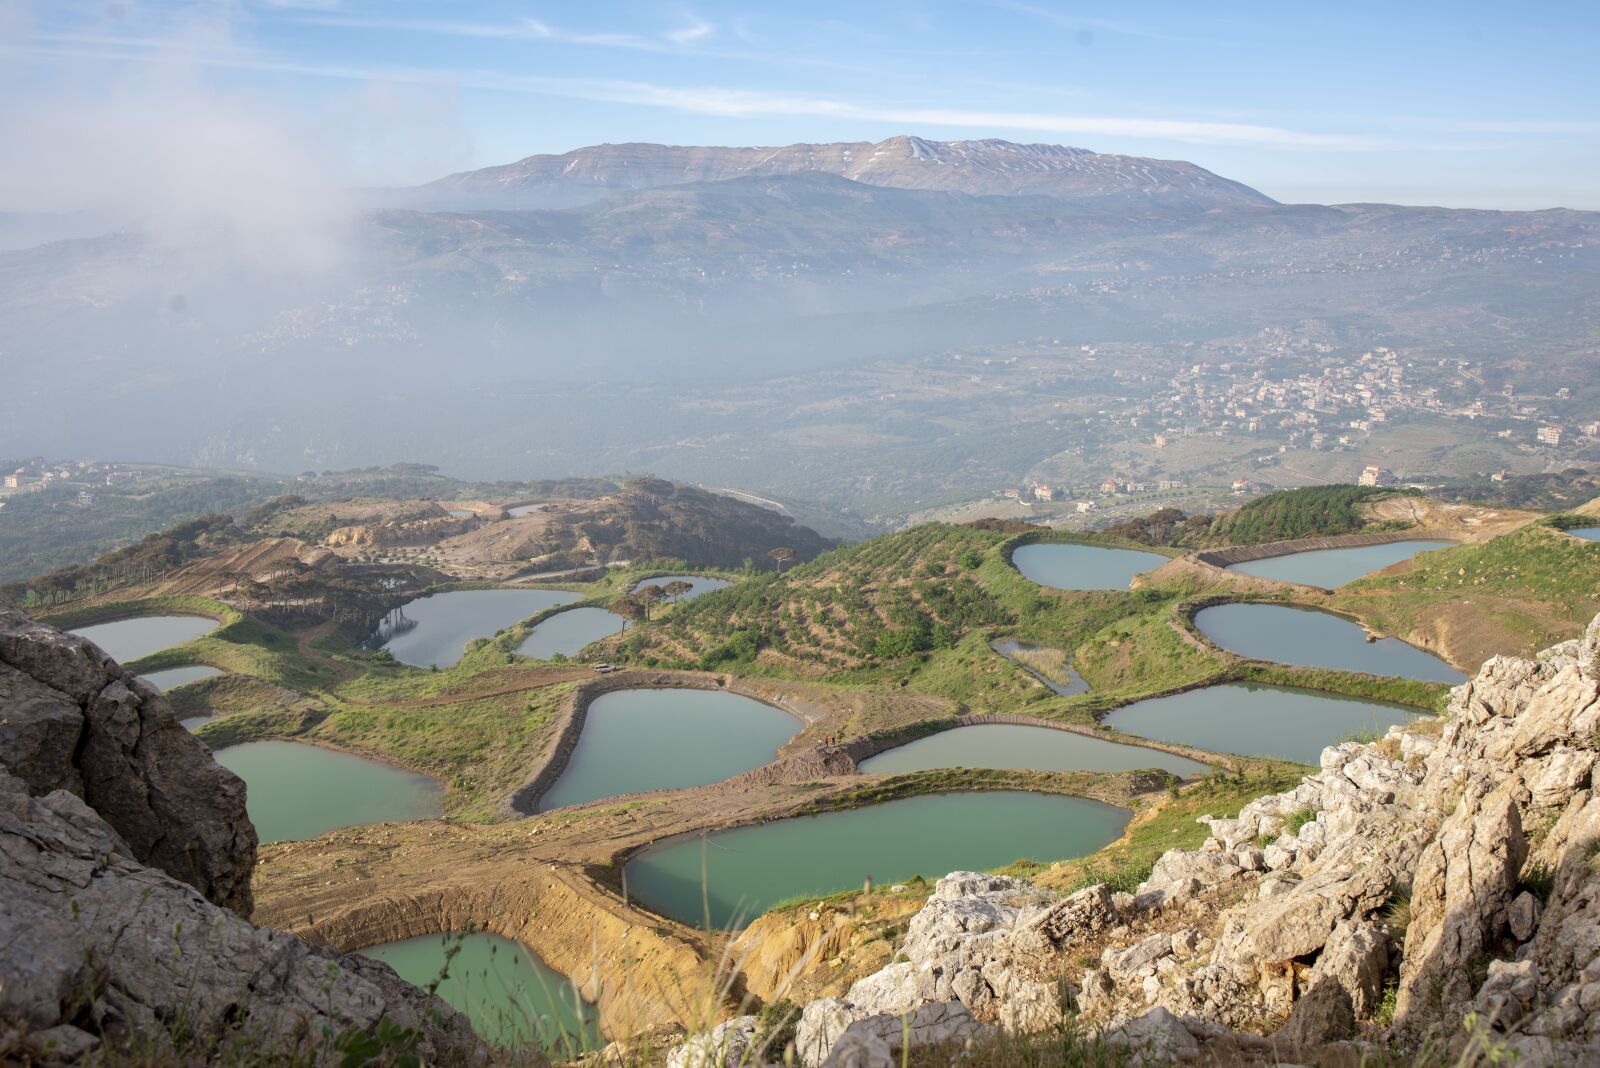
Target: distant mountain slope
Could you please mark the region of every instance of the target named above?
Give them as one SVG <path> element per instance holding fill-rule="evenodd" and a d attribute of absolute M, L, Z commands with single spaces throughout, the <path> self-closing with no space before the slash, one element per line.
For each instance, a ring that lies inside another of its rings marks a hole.
<path fill-rule="evenodd" d="M 696 147 L 649 144 L 597 145 L 558 155 L 535 155 L 513 163 L 456 174 L 411 191 L 409 203 L 433 208 L 524 208 L 573 206 L 619 192 L 743 177 L 825 173 L 871 185 L 985 195 L 1029 194 L 1068 197 L 1157 199 L 1203 208 L 1273 204 L 1264 194 L 1187 162 L 1105 154 L 1068 146 L 1014 143 L 997 139 L 940 142 L 899 135 L 877 143 L 798 144 L 777 148 Z"/>

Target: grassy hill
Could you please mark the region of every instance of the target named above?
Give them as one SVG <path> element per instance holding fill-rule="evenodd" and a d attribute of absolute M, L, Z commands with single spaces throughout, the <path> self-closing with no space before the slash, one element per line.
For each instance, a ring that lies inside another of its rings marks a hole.
<path fill-rule="evenodd" d="M 1463 545 L 1422 555 L 1410 567 L 1356 581 L 1340 591 L 1333 606 L 1356 613 L 1384 631 L 1440 640 L 1449 635 L 1451 645 L 1481 658 L 1496 653 L 1528 654 L 1576 635 L 1600 610 L 1600 543 L 1586 542 L 1560 532 L 1546 521 L 1518 529 L 1478 545 Z"/>
<path fill-rule="evenodd" d="M 1363 506 L 1401 494 L 1420 495 L 1418 491 L 1340 484 L 1278 491 L 1249 502 L 1236 510 L 1212 515 L 1188 515 L 1172 507 L 1121 522 L 1105 530 L 1105 534 L 1141 544 L 1192 549 L 1252 544 L 1293 539 L 1403 529 L 1399 522 L 1374 522 Z"/>

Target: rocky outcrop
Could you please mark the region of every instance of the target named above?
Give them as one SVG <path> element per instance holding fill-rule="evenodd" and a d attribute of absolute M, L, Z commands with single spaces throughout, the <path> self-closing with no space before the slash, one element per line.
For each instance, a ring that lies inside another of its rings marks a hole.
<path fill-rule="evenodd" d="M 1273 1062 L 1296 1049 L 1318 1059 L 1335 1043 L 1358 1038 L 1403 1046 L 1468 1042 L 1461 1020 L 1475 1020 L 1474 1048 L 1528 1064 L 1600 1063 L 1600 710 L 1600 622 L 1598 618 L 1583 638 L 1548 650 L 1537 660 L 1497 657 L 1453 693 L 1447 717 L 1393 729 L 1376 744 L 1345 743 L 1323 751 L 1320 770 L 1287 793 L 1257 799 L 1231 818 L 1201 817 L 1212 833 L 1199 849 L 1168 851 L 1132 895 L 1095 886 L 1057 900 L 1016 879 L 958 873 L 945 877 L 910 924 L 896 961 L 855 983 L 843 997 L 814 1001 L 803 1009 L 796 1051 L 807 1066 L 827 1063 L 856 1023 L 872 1019 L 919 1020 L 945 1005 L 941 1019 L 972 1019 L 971 1036 L 990 1026 L 1025 1032 L 1058 1026 L 1070 1001 L 1077 1020 L 1113 1043 L 1137 1043 L 1143 1064 L 1201 1056 Z M 869 1033 L 850 1049 L 875 1050 Z"/>
<path fill-rule="evenodd" d="M 87 641 L 34 623 L 15 611 L 0 609 L 0 1063 L 63 1064 L 113 1049 L 112 1063 L 193 1064 L 277 1059 L 297 1063 L 331 1062 L 357 1038 L 393 1057 L 410 1050 L 430 1063 L 476 1063 L 487 1054 L 464 1017 L 401 979 L 386 964 L 317 947 L 287 933 L 256 927 L 247 921 L 257 838 L 244 810 L 244 784 L 214 762 L 208 749 L 177 724 L 165 700 Z"/>
<path fill-rule="evenodd" d="M 256 1048 L 331 1055 L 331 1041 L 346 1032 L 371 1032 L 384 1017 L 401 1030 L 416 1030 L 418 1049 L 430 1060 L 472 1061 L 481 1049 L 465 1018 L 397 977 L 387 965 L 318 948 L 286 933 L 260 928 L 206 901 L 192 886 L 136 861 L 126 841 L 78 796 L 63 789 L 36 797 L 20 779 L 0 771 L 0 976 L 0 1061 L 69 1062 L 105 1043 L 133 1047 L 147 1063 L 199 1063 Z"/>
<path fill-rule="evenodd" d="M 415 520 L 399 520 L 373 524 L 358 524 L 336 528 L 327 535 L 325 543 L 329 548 L 350 550 L 433 545 L 442 539 L 461 535 L 478 529 L 481 521 L 475 516 L 457 516 L 444 515 Z"/>
<path fill-rule="evenodd" d="M 63 789 L 78 796 L 113 828 L 135 858 L 193 886 L 212 902 L 248 916 L 251 909 L 250 879 L 255 860 L 256 836 L 246 814 L 244 783 L 213 760 L 209 750 L 178 723 L 163 697 L 145 682 L 123 671 L 112 659 L 87 640 L 35 623 L 19 612 L 0 609 L 0 764 L 38 797 Z"/>

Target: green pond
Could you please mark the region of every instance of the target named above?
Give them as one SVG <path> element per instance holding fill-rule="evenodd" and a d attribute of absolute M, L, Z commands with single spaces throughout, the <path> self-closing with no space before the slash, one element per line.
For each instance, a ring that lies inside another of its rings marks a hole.
<path fill-rule="evenodd" d="M 1361 626 L 1340 616 L 1310 608 L 1260 604 L 1222 604 L 1203 609 L 1193 617 L 1197 628 L 1220 647 L 1242 656 L 1287 664 L 1450 683 L 1464 682 L 1466 675 L 1433 655 L 1392 637 L 1369 643 Z"/>
<path fill-rule="evenodd" d="M 1057 543 L 1030 543 L 1013 551 L 1012 562 L 1024 576 L 1037 583 L 1054 588 L 1070 590 L 1126 590 L 1134 576 L 1164 565 L 1168 558 L 1159 554 L 1103 546 Z"/>
<path fill-rule="evenodd" d="M 360 757 L 315 746 L 274 740 L 243 743 L 214 752 L 216 760 L 239 776 L 247 785 L 247 810 L 262 842 L 308 839 L 338 827 L 435 817 L 442 814 L 442 791 L 436 780 Z"/>
<path fill-rule="evenodd" d="M 1069 696 L 1085 692 L 1091 688 L 1070 665 L 1065 668 L 1066 678 L 1060 680 L 1052 678 L 1019 659 L 1017 654 L 1030 652 L 1047 648 L 1042 645 L 1017 639 L 1005 639 L 991 642 L 991 648 L 1040 681 L 1058 695 Z"/>
<path fill-rule="evenodd" d="M 1366 575 L 1408 559 L 1422 552 L 1449 547 L 1455 543 L 1439 540 L 1407 540 L 1373 545 L 1305 551 L 1230 565 L 1229 570 L 1260 577 L 1333 589 Z"/>
<path fill-rule="evenodd" d="M 602 1046 L 594 1007 L 583 1000 L 572 983 L 517 942 L 485 933 L 422 936 L 366 949 L 360 952 L 390 965 L 402 978 L 424 989 L 438 979 L 451 949 L 456 952 L 448 961 L 448 974 L 435 990 L 442 999 L 468 1016 L 479 1035 L 513 1050 L 535 1046 L 562 1054 L 565 1060 Z"/>
<path fill-rule="evenodd" d="M 1571 529 L 1565 532 L 1571 535 L 1584 540 L 1600 542 L 1600 527 L 1583 528 Z"/>
<path fill-rule="evenodd" d="M 192 665 L 144 673 L 141 677 L 164 693 L 179 686 L 202 679 L 217 676 L 223 673 L 220 669 L 206 665 Z"/>
<path fill-rule="evenodd" d="M 947 729 L 885 751 L 860 763 L 862 773 L 883 774 L 958 767 L 1009 770 L 1064 771 L 1121 771 L 1159 767 L 1183 778 L 1208 771 L 1209 765 L 1148 747 L 1116 743 L 1082 734 L 1037 726 L 1013 724 L 982 724 Z"/>
<path fill-rule="evenodd" d="M 684 601 L 694 599 L 706 593 L 733 585 L 729 580 L 711 577 L 688 575 L 669 575 L 654 577 L 640 582 L 633 587 L 634 592 L 648 587 L 661 586 L 677 581 L 690 582 L 692 589 L 676 598 Z"/>
<path fill-rule="evenodd" d="M 389 651 L 396 660 L 418 667 L 449 667 L 459 661 L 469 640 L 484 638 L 553 607 L 577 599 L 577 593 L 547 590 L 483 589 L 445 592 L 412 600 L 388 615 L 370 641 Z"/>
<path fill-rule="evenodd" d="M 588 705 L 580 739 L 557 782 L 537 802 L 541 811 L 625 793 L 710 784 L 771 761 L 781 746 L 802 729 L 798 719 L 755 699 L 727 692 L 690 689 L 634 689 L 603 694 Z"/>
<path fill-rule="evenodd" d="M 619 633 L 626 622 L 624 618 L 606 609 L 595 607 L 581 607 L 562 611 L 547 617 L 537 624 L 517 650 L 519 654 L 537 659 L 549 659 L 558 654 L 570 657 L 592 642 Z"/>
<path fill-rule="evenodd" d="M 1225 753 L 1282 758 L 1316 766 L 1324 748 L 1357 735 L 1382 735 L 1391 725 L 1407 723 L 1422 714 L 1402 707 L 1303 689 L 1246 684 L 1223 684 L 1141 701 L 1111 711 L 1105 718 L 1106 725 L 1133 735 Z"/>
<path fill-rule="evenodd" d="M 137 617 L 77 628 L 70 631 L 91 641 L 120 663 L 128 663 L 162 650 L 190 641 L 214 630 L 221 624 L 207 617 L 188 615 L 162 615 Z"/>
<path fill-rule="evenodd" d="M 626 864 L 624 875 L 629 895 L 655 911 L 694 926 L 724 928 L 740 928 L 780 901 L 800 896 L 823 895 L 861 887 L 868 878 L 883 886 L 921 875 L 931 881 L 955 870 L 989 870 L 1023 859 L 1042 861 L 1076 858 L 1097 851 L 1120 836 L 1131 815 L 1127 810 L 1080 798 L 1027 792 L 1003 791 L 924 795 L 855 809 L 787 819 L 699 836 L 683 836 L 649 847 Z"/>

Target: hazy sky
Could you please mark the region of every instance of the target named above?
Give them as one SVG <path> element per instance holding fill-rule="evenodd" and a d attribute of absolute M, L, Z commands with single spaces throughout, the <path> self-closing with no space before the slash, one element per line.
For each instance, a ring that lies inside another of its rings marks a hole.
<path fill-rule="evenodd" d="M 0 2 L 0 131 L 17 153 L 0 172 L 0 210 L 69 207 L 77 189 L 143 169 L 147 152 L 172 156 L 140 179 L 156 186 L 222 152 L 243 151 L 238 180 L 310 187 L 309 172 L 339 184 L 416 182 L 457 170 L 611 140 L 738 145 L 868 139 L 907 132 L 938 139 L 990 137 L 1071 144 L 1102 151 L 1188 159 L 1284 200 L 1378 200 L 1463 206 L 1600 208 L 1600 100 L 1594 65 L 1600 44 L 1600 3 L 1049 3 L 1044 0 L 592 3 L 239 0 L 235 2 Z"/>

